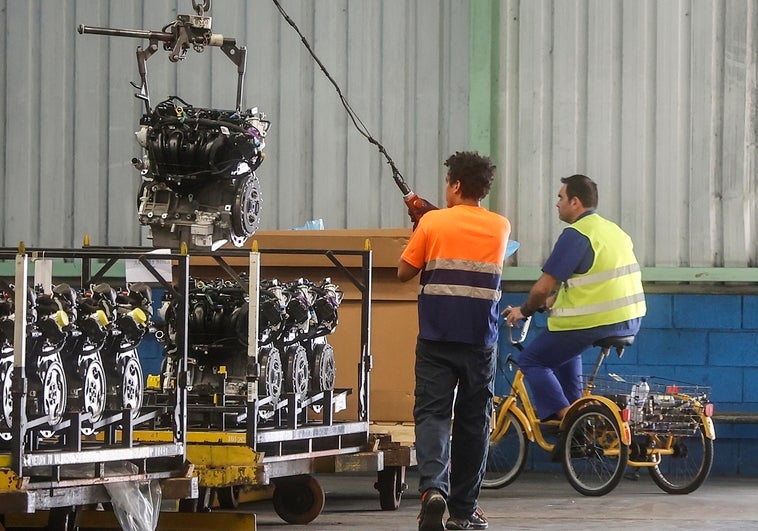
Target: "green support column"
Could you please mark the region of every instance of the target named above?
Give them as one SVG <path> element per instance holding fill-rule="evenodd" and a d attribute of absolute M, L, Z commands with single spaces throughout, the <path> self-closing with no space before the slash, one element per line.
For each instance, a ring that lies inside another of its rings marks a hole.
<path fill-rule="evenodd" d="M 470 79 L 469 114 L 470 148 L 490 156 L 497 165 L 497 116 L 498 46 L 499 0 L 470 0 L 470 33 L 471 37 L 470 48 Z"/>

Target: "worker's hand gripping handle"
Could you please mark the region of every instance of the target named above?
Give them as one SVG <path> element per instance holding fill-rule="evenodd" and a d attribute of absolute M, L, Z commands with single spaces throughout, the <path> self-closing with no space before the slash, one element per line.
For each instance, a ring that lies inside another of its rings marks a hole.
<path fill-rule="evenodd" d="M 410 191 L 402 197 L 407 206 L 410 219 L 414 222 L 414 230 L 423 215 L 431 210 L 435 210 L 439 208 L 428 201 L 420 197 L 414 192 Z"/>

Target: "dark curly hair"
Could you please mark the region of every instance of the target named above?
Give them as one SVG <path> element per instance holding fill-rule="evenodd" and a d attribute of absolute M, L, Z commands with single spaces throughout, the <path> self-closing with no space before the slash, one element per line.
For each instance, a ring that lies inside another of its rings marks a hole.
<path fill-rule="evenodd" d="M 493 176 L 495 168 L 490 158 L 482 155 L 476 152 L 457 152 L 445 161 L 444 165 L 448 167 L 448 178 L 450 183 L 461 182 L 461 194 L 463 198 L 470 199 L 480 200 L 487 196 L 490 190 L 493 180 Z"/>

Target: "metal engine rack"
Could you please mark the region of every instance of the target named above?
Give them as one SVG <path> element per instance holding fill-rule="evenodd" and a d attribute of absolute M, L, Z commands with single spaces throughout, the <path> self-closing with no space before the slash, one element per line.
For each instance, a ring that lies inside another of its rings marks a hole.
<path fill-rule="evenodd" d="M 164 499 L 197 498 L 197 480 L 186 460 L 186 396 L 181 387 L 175 390 L 170 405 L 115 409 L 111 407 L 98 412 L 97 419 L 79 403 L 73 408 L 65 408 L 60 395 L 66 393 L 65 374 L 59 360 L 46 367 L 57 367 L 40 376 L 40 359 L 54 351 L 49 342 L 29 353 L 27 339 L 44 338 L 44 329 L 30 330 L 32 320 L 26 311 L 34 309 L 29 298 L 34 296 L 28 285 L 29 262 L 35 258 L 60 259 L 81 264 L 82 286 L 97 283 L 108 268 L 121 259 L 143 260 L 144 253 L 98 250 L 25 249 L 22 243 L 18 249 L 0 249 L 0 259 L 16 261 L 14 285 L 0 279 L 5 295 L 13 294 L 14 304 L 10 306 L 10 298 L 3 300 L 13 313 L 3 315 L 4 336 L 2 360 L 7 364 L 12 360 L 12 367 L 5 369 L 3 379 L 3 426 L 0 432 L 0 515 L 27 514 L 49 510 L 48 529 L 67 529 L 72 526 L 76 507 L 114 501 L 107 488 L 115 484 L 159 482 Z M 159 417 L 169 418 L 170 434 L 164 441 L 152 443 L 137 441 L 136 430 Z M 188 256 L 177 254 L 166 256 L 174 261 L 188 269 Z M 104 260 L 106 265 L 96 274 L 90 274 L 93 260 Z M 142 382 L 125 380 L 135 385 Z M 51 412 L 57 405 L 61 411 Z M 36 367 L 31 363 L 36 356 Z"/>
<path fill-rule="evenodd" d="M 135 417 L 127 411 L 111 411 L 91 426 L 94 436 L 76 436 L 88 413 L 70 412 L 55 428 L 53 438 L 38 439 L 42 444 L 31 444 L 32 434 L 47 426 L 43 418 L 25 418 L 23 385 L 14 379 L 14 431 L 9 455 L 0 457 L 0 471 L 15 481 L 11 490 L 0 484 L 0 507 L 15 506 L 19 496 L 24 497 L 26 513 L 52 506 L 37 493 L 67 491 L 66 497 L 45 498 L 64 508 L 109 500 L 101 484 L 112 480 L 161 479 L 164 498 L 178 499 L 178 512 L 206 512 L 215 506 L 235 509 L 243 493 L 268 489 L 278 515 L 290 523 L 307 523 L 319 516 L 324 504 L 324 493 L 312 473 L 376 471 L 381 508 L 389 510 L 397 509 L 405 487 L 405 467 L 415 464 L 413 449 L 401 448 L 388 436 L 369 434 L 369 409 L 370 373 L 373 362 L 370 349 L 372 253 L 368 240 L 364 250 L 262 249 L 232 249 L 156 254 L 149 248 L 86 248 L 80 251 L 44 250 L 44 257 L 81 260 L 82 287 L 99 282 L 120 260 L 136 260 L 178 301 L 174 332 L 177 364 L 174 379 L 151 386 L 149 376 L 140 413 Z M 360 308 L 360 336 L 355 418 L 339 415 L 353 391 L 348 388 L 286 390 L 274 398 L 260 391 L 262 372 L 259 356 L 259 302 L 261 255 L 283 255 L 316 256 L 357 291 Z M 244 393 L 227 393 L 224 383 L 230 376 L 225 367 L 213 376 L 219 380 L 218 392 L 207 394 L 193 388 L 188 362 L 197 346 L 190 343 L 188 330 L 191 270 L 209 266 L 244 287 L 249 305 L 247 346 L 236 354 L 244 358 Z M 18 304 L 25 305 L 27 266 L 30 257 L 42 256 L 42 250 L 0 251 L 0 259 L 17 259 L 16 288 Z M 136 462 L 139 473 L 114 478 L 110 462 Z M 66 478 L 66 469 L 85 463 L 97 472 L 73 481 Z M 155 260 L 170 262 L 174 278 L 173 284 L 158 271 Z M 16 374 L 24 374 L 23 359 L 15 359 Z M 42 481 L 35 475 L 41 466 L 49 471 Z M 16 341 L 24 337 L 24 330 L 16 330 Z M 91 494 L 95 486 L 100 486 L 98 495 Z"/>

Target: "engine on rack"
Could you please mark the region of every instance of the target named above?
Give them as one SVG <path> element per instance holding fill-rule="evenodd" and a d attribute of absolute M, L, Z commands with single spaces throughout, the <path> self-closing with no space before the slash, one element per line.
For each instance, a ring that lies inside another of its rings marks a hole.
<path fill-rule="evenodd" d="M 261 201 L 260 186 L 255 171 L 263 161 L 264 140 L 270 124 L 258 110 L 229 111 L 193 107 L 176 96 L 162 102 L 142 117 L 137 138 L 143 150 L 143 158 L 132 160 L 143 180 L 138 199 L 138 217 L 141 224 L 149 227 L 154 247 L 176 247 L 182 240 L 195 248 L 215 248 L 229 241 L 239 248 L 257 230 L 260 220 Z"/>
<path fill-rule="evenodd" d="M 140 361 L 136 350 L 151 324 L 152 300 L 150 287 L 141 283 L 132 284 L 126 289 L 118 290 L 105 283 L 94 285 L 86 290 L 77 290 L 63 283 L 52 287 L 51 293 L 46 293 L 39 287 L 28 290 L 26 311 L 27 321 L 25 370 L 29 387 L 26 415 L 40 425 L 40 433 L 44 438 L 53 435 L 67 413 L 81 413 L 81 432 L 86 435 L 93 433 L 106 412 L 130 410 L 132 417 L 138 416 L 142 403 L 144 385 Z M 12 388 L 14 365 L 15 296 L 13 286 L 0 292 L 0 439 L 9 440 L 13 408 Z"/>
<path fill-rule="evenodd" d="M 289 282 L 270 279 L 260 281 L 258 308 L 258 409 L 259 419 L 270 420 L 282 406 L 280 400 L 285 394 L 303 397 L 334 388 L 336 371 L 334 352 L 326 337 L 335 331 L 338 323 L 338 309 L 344 295 L 329 277 L 317 283 L 302 278 Z M 244 287 L 233 281 L 218 279 L 210 282 L 192 279 L 188 310 L 188 378 L 191 404 L 208 404 L 220 400 L 225 405 L 244 405 L 246 400 L 248 365 L 249 298 Z M 163 303 L 166 326 L 164 359 L 159 386 L 165 391 L 175 386 L 178 360 L 175 347 L 177 303 L 169 294 Z"/>

